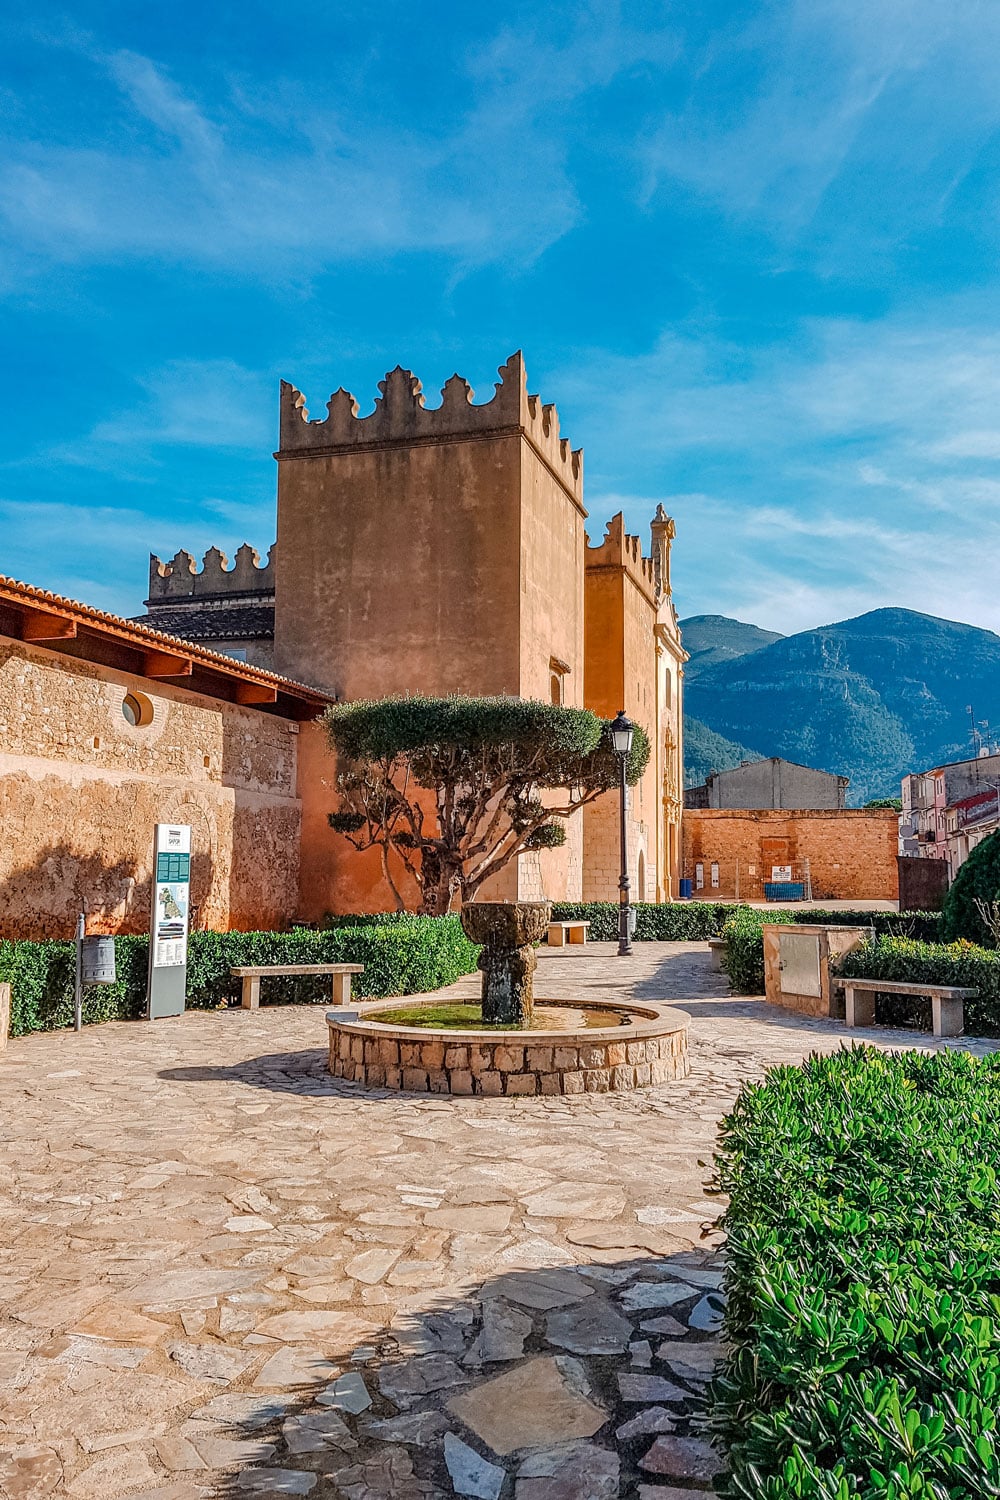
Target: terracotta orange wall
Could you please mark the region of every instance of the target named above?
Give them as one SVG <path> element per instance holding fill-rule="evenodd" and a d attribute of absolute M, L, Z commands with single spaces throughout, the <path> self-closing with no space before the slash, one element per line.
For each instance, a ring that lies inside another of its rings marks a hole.
<path fill-rule="evenodd" d="M 846 810 L 842 811 L 686 810 L 683 816 L 683 873 L 693 879 L 697 861 L 705 865 L 705 884 L 702 900 L 735 896 L 737 860 L 745 876 L 741 894 L 746 896 L 745 879 L 749 865 L 764 869 L 761 839 L 787 840 L 789 862 L 809 860 L 814 903 L 827 899 L 856 900 L 896 900 L 898 896 L 897 848 L 898 844 L 898 817 L 893 811 Z M 717 892 L 711 891 L 709 871 L 712 861 L 719 862 L 720 885 Z"/>
<path fill-rule="evenodd" d="M 654 750 L 647 771 L 638 785 L 630 790 L 627 830 L 629 868 L 633 899 L 637 899 L 639 855 L 641 851 L 645 868 L 644 900 L 657 900 L 658 781 L 656 747 L 657 724 L 656 703 L 657 663 L 654 629 L 657 613 L 621 563 L 599 564 L 594 554 L 601 549 L 591 549 L 587 559 L 585 609 L 585 705 L 605 718 L 613 718 L 621 708 L 648 732 Z M 617 900 L 620 863 L 619 794 L 610 793 L 584 811 L 584 900 Z"/>
<path fill-rule="evenodd" d="M 195 927 L 282 928 L 297 914 L 300 808 L 296 793 L 298 726 L 289 721 L 0 637 L 0 937 L 70 937 L 78 910 L 87 910 L 90 931 L 139 932 L 148 929 L 154 823 L 182 821 L 192 825 L 192 897 Z M 150 725 L 133 729 L 121 714 L 122 699 L 128 691 L 145 693 L 155 712 Z"/>
<path fill-rule="evenodd" d="M 519 526 L 520 438 L 515 435 L 495 439 L 335 452 L 316 457 L 290 457 L 279 462 L 275 635 L 275 671 L 351 700 L 403 692 L 513 693 L 519 689 Z"/>

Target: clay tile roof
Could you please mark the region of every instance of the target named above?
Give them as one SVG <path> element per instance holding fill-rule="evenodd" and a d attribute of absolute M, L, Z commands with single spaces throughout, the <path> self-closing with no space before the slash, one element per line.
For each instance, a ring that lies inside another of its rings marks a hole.
<path fill-rule="evenodd" d="M 154 629 L 138 621 L 130 620 L 0 574 L 0 602 L 21 603 L 67 616 L 97 633 L 138 647 L 161 648 L 189 658 L 203 667 L 240 680 L 254 682 L 273 687 L 287 696 L 296 697 L 321 706 L 334 701 L 333 696 L 309 685 L 299 683 L 260 667 L 241 662 L 190 640 Z"/>
<path fill-rule="evenodd" d="M 274 608 L 266 606 L 236 606 L 207 609 L 162 606 L 152 609 L 145 615 L 131 618 L 129 622 L 146 625 L 191 641 L 227 640 L 231 641 L 272 640 L 274 635 Z"/>

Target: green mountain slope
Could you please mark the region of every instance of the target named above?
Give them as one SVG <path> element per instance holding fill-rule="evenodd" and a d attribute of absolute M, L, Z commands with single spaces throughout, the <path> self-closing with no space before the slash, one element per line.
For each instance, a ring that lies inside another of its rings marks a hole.
<path fill-rule="evenodd" d="M 688 681 L 697 676 L 706 668 L 725 662 L 761 649 L 783 638 L 781 634 L 719 615 L 697 615 L 680 621 L 684 645 L 690 658 L 685 670 Z"/>
<path fill-rule="evenodd" d="M 776 755 L 850 776 L 849 801 L 855 806 L 877 796 L 898 795 L 901 775 L 970 754 L 969 704 L 974 704 L 977 718 L 1000 724 L 1000 637 L 992 632 L 903 609 L 880 609 L 854 619 L 779 639 L 760 649 L 704 667 L 686 686 L 686 712 L 728 741 L 758 746 L 762 755 Z"/>
<path fill-rule="evenodd" d="M 695 786 L 703 783 L 711 772 L 731 769 L 741 764 L 745 760 L 754 760 L 762 758 L 758 752 L 725 738 L 697 719 L 685 713 L 684 726 L 684 750 L 685 786 Z"/>

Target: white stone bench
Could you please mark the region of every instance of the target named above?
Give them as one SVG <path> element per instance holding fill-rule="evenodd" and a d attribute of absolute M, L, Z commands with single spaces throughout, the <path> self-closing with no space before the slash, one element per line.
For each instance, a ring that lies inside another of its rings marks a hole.
<path fill-rule="evenodd" d="M 553 921 L 548 924 L 547 941 L 548 946 L 563 946 L 567 944 L 584 944 L 588 941 L 589 921 Z"/>
<path fill-rule="evenodd" d="M 711 956 L 711 965 L 713 970 L 722 971 L 722 960 L 726 950 L 727 944 L 726 940 L 722 938 L 713 938 L 708 940 L 708 945 Z"/>
<path fill-rule="evenodd" d="M 339 963 L 334 964 L 271 965 L 254 967 L 231 967 L 231 976 L 243 979 L 241 1004 L 244 1009 L 258 1009 L 260 1001 L 260 982 L 262 978 L 285 975 L 296 976 L 332 975 L 332 999 L 335 1006 L 349 1006 L 351 998 L 351 975 L 364 973 L 364 965 Z"/>
<path fill-rule="evenodd" d="M 851 1028 L 861 1026 L 875 1026 L 875 996 L 880 993 L 909 995 L 927 997 L 931 999 L 933 1035 L 942 1037 L 962 1035 L 964 1030 L 964 1001 L 977 996 L 979 992 L 974 988 L 848 977 L 834 980 L 845 992 L 846 1025 Z"/>

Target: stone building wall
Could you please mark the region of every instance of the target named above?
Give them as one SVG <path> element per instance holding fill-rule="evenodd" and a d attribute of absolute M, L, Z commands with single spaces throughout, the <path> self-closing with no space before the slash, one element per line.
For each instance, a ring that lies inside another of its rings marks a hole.
<path fill-rule="evenodd" d="M 8 937 L 70 937 L 78 910 L 88 911 L 90 931 L 144 932 L 148 925 L 154 823 L 173 820 L 192 824 L 192 925 L 204 928 L 282 927 L 297 913 L 300 809 L 297 793 L 297 723 L 1 637 L 0 658 L 0 935 Z M 134 728 L 122 714 L 123 698 L 140 692 L 152 707 L 152 722 Z"/>
<path fill-rule="evenodd" d="M 809 860 L 813 901 L 817 904 L 826 899 L 851 900 L 896 900 L 898 895 L 897 851 L 899 818 L 892 810 L 821 810 L 799 811 L 688 809 L 683 824 L 683 873 L 693 879 L 699 861 L 705 868 L 703 899 L 730 899 L 737 895 L 737 861 L 742 875 L 740 896 L 757 895 L 746 886 L 774 864 L 796 864 Z M 719 889 L 711 889 L 708 873 L 713 862 L 719 864 Z"/>
<path fill-rule="evenodd" d="M 386 376 L 371 416 L 358 417 L 358 404 L 345 390 L 334 393 L 323 420 L 306 421 L 301 394 L 286 384 L 282 390 L 276 566 L 275 661 L 277 671 L 348 700 L 401 693 L 511 695 L 550 700 L 555 662 L 566 704 L 583 703 L 583 550 L 582 461 L 559 434 L 557 413 L 529 393 L 520 354 L 503 365 L 492 400 L 473 404 L 471 387 L 457 375 L 447 382 L 438 407 L 428 408 L 414 374 L 398 368 Z M 310 785 L 303 844 L 303 897 L 309 911 L 383 910 L 394 904 L 377 855 L 361 858 L 326 825 L 335 766 L 319 741 L 312 742 L 303 786 Z M 579 899 L 583 820 L 573 819 L 565 846 L 511 864 L 482 895 L 499 899 L 544 893 L 554 899 Z"/>

